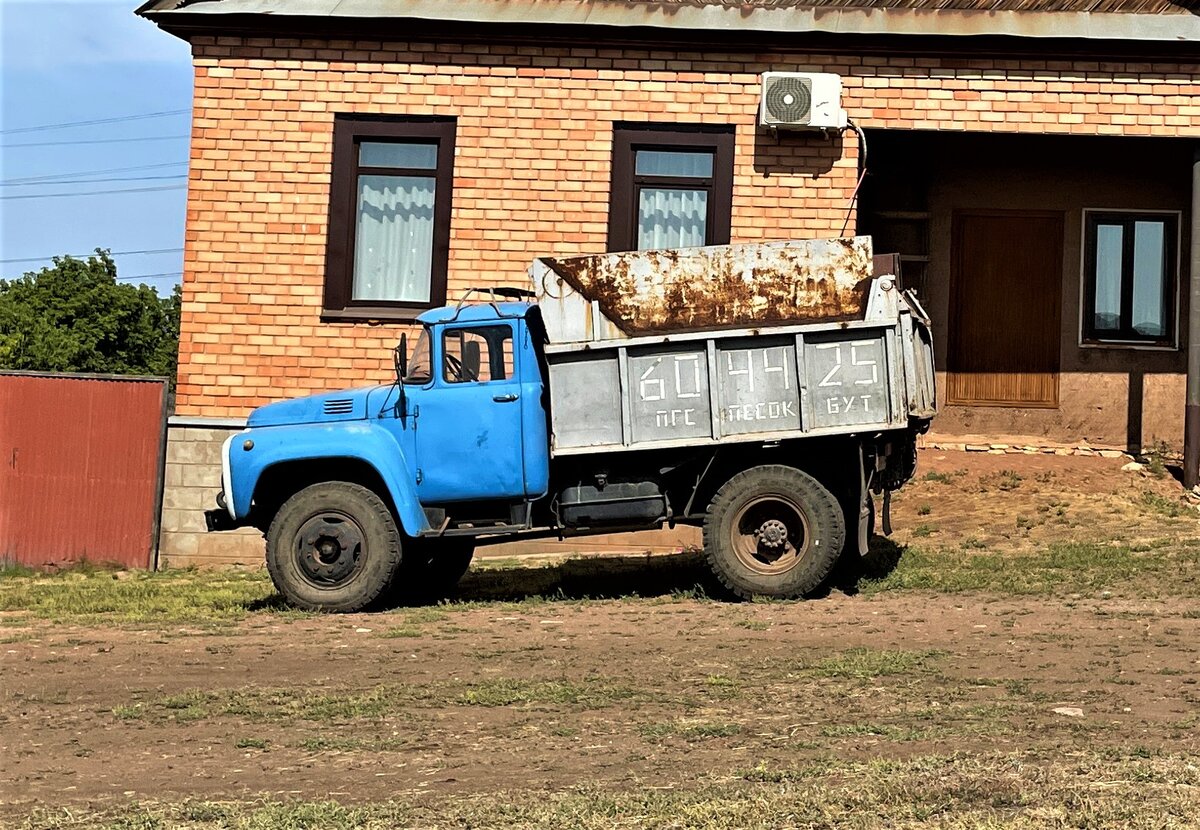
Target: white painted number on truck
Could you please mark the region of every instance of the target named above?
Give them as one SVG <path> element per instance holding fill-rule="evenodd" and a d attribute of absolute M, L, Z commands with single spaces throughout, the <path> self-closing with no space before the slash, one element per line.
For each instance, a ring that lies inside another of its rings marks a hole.
<path fill-rule="evenodd" d="M 863 386 L 869 387 L 879 385 L 879 364 L 870 352 L 879 346 L 877 341 L 852 341 L 847 343 L 827 343 L 817 344 L 813 347 L 819 351 L 832 351 L 833 364 L 818 383 L 818 387 L 842 389 L 846 387 Z M 824 399 L 825 408 L 828 414 L 842 414 L 860 411 L 866 413 L 871 411 L 872 394 L 834 394 Z M 843 362 L 843 347 L 849 347 L 849 363 Z"/>
<path fill-rule="evenodd" d="M 665 383 L 663 379 L 650 377 L 662 362 L 662 358 L 659 358 L 646 369 L 639 378 L 639 396 L 642 401 L 656 401 L 665 399 Z"/>
<path fill-rule="evenodd" d="M 701 397 L 702 390 L 700 355 L 682 355 L 673 357 L 674 371 L 674 397 L 684 399 Z M 639 376 L 639 396 L 641 401 L 648 402 L 663 400 L 667 398 L 666 378 L 652 377 L 665 358 L 659 357 Z"/>
<path fill-rule="evenodd" d="M 840 375 L 843 368 L 842 357 L 842 347 L 848 345 L 850 349 L 850 365 L 854 367 L 870 367 L 870 377 L 861 377 L 853 381 L 853 385 L 869 386 L 878 383 L 878 365 L 874 359 L 860 355 L 858 349 L 863 348 L 869 348 L 875 345 L 875 341 L 855 341 L 848 343 L 830 343 L 818 344 L 814 347 L 819 351 L 834 350 L 834 364 L 819 383 L 818 387 L 840 387 L 844 385 Z"/>
<path fill-rule="evenodd" d="M 674 357 L 674 371 L 677 397 L 683 399 L 701 397 L 701 372 L 699 355 L 687 355 Z M 690 363 L 690 372 L 685 366 Z"/>
<path fill-rule="evenodd" d="M 788 394 L 791 390 L 791 367 L 794 363 L 794 356 L 787 346 L 727 350 L 724 354 L 724 372 L 727 382 L 721 386 L 726 392 L 726 400 L 721 411 L 721 419 L 729 425 L 759 421 L 781 421 L 789 425 L 798 426 L 797 400 Z M 734 431 L 747 431 L 778 428 L 778 425 L 767 424 Z"/>

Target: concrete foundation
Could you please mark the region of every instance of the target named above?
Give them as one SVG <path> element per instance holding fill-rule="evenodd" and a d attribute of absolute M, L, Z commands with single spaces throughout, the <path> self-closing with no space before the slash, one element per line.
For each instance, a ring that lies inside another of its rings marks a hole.
<path fill-rule="evenodd" d="M 263 563 L 263 537 L 253 529 L 211 534 L 206 532 L 203 511 L 215 507 L 215 497 L 221 487 L 221 446 L 227 436 L 242 427 L 197 419 L 173 419 L 168 431 L 159 556 L 159 567 L 220 566 L 235 564 L 257 566 Z"/>

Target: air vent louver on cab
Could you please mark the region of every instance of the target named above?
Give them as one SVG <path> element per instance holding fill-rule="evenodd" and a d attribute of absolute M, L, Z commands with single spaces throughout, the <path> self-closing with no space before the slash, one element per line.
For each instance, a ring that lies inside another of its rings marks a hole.
<path fill-rule="evenodd" d="M 327 415 L 337 415 L 350 414 L 353 409 L 353 401 L 350 399 L 331 399 L 326 401 L 325 400 L 323 412 Z"/>

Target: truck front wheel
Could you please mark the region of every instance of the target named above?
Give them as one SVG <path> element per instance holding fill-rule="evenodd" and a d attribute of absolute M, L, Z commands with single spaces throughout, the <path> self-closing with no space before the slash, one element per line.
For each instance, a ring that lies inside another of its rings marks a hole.
<path fill-rule="evenodd" d="M 839 558 L 845 539 L 844 513 L 836 498 L 814 478 L 795 468 L 779 465 L 764 465 L 737 473 L 716 492 L 704 522 L 704 547 L 707 561 L 723 584 L 740 597 L 798 598 L 814 591 L 827 577 Z"/>
<path fill-rule="evenodd" d="M 275 587 L 292 604 L 302 609 L 350 612 L 361 610 L 377 600 L 390 583 L 401 559 L 400 535 L 387 504 L 368 488 L 355 483 L 338 481 L 314 484 L 301 490 L 285 502 L 274 517 L 267 534 L 267 566 Z"/>

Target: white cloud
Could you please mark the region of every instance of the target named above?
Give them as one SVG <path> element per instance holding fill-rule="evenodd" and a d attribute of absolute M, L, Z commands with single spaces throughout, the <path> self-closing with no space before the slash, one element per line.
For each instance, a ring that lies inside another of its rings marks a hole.
<path fill-rule="evenodd" d="M 0 0 L 0 66 L 32 70 L 119 63 L 176 63 L 188 61 L 189 51 L 187 44 L 133 14 L 140 2 L 133 0 Z"/>

